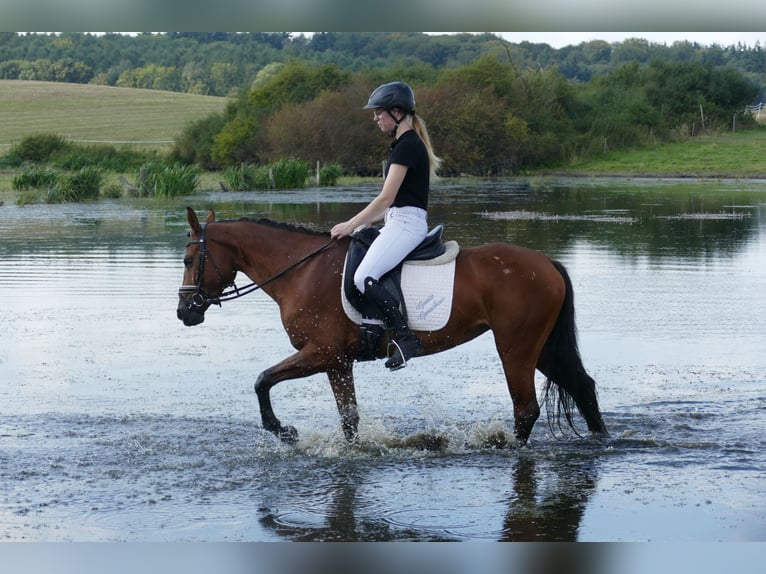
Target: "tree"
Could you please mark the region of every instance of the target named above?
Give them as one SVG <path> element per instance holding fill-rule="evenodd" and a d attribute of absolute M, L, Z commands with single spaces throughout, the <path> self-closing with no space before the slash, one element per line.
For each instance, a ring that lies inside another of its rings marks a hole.
<path fill-rule="evenodd" d="M 216 169 L 222 166 L 213 159 L 214 138 L 222 129 L 225 123 L 224 114 L 211 114 L 186 126 L 182 133 L 176 140 L 170 155 L 172 160 L 178 161 L 188 164 L 197 164 L 204 169 Z"/>
<path fill-rule="evenodd" d="M 310 162 L 339 163 L 346 171 L 368 175 L 379 173 L 381 162 L 385 157 L 386 142 L 371 119 L 369 112 L 361 110 L 361 106 L 350 106 L 349 102 L 365 102 L 371 88 L 367 80 L 358 78 L 336 91 L 325 91 L 312 101 L 300 104 L 289 104 L 267 118 L 263 129 L 264 135 L 265 160 L 272 161 L 287 157 L 298 157 Z"/>
<path fill-rule="evenodd" d="M 421 99 L 425 100 L 429 130 L 436 153 L 443 158 L 442 175 L 469 173 L 483 176 L 511 171 L 514 166 L 514 156 L 520 144 L 515 138 L 526 136 L 526 127 L 522 121 L 513 117 L 505 101 L 496 94 L 494 86 L 489 85 L 478 88 L 464 78 L 442 83 L 431 89 L 424 91 Z M 508 127 L 514 128 L 509 132 Z"/>
<path fill-rule="evenodd" d="M 175 67 L 158 66 L 154 64 L 150 64 L 140 68 L 135 68 L 122 73 L 117 81 L 117 86 L 124 87 L 173 91 L 178 91 L 181 81 L 181 72 Z"/>
<path fill-rule="evenodd" d="M 278 72 L 261 83 L 248 92 L 244 92 L 227 110 L 227 122 L 215 139 L 213 147 L 213 158 L 224 165 L 242 162 L 257 162 L 261 160 L 263 137 L 259 131 L 263 124 L 263 119 L 289 104 L 303 104 L 310 101 L 326 90 L 335 90 L 348 81 L 349 74 L 329 65 L 311 66 L 303 62 L 293 61 L 279 68 Z"/>
<path fill-rule="evenodd" d="M 654 108 L 658 110 L 669 127 L 675 128 L 690 126 L 695 122 L 700 122 L 700 106 L 710 122 L 727 125 L 732 115 L 751 102 L 758 92 L 758 86 L 738 72 L 727 68 L 718 68 L 693 62 L 668 62 L 656 59 L 650 63 L 647 73 L 647 91 L 649 99 Z"/>

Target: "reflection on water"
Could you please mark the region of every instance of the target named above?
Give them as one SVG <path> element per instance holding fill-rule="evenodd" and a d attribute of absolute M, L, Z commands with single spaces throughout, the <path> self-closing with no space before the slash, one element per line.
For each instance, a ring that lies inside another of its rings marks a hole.
<path fill-rule="evenodd" d="M 352 448 L 344 444 L 331 394 L 323 377 L 279 384 L 272 395 L 276 410 L 304 438 L 292 450 L 259 429 L 253 383 L 258 373 L 291 353 L 275 304 L 262 294 L 209 311 L 205 326 L 186 329 L 174 317 L 187 229 L 184 206 L 216 209 L 219 218 L 264 217 L 325 229 L 355 212 L 377 191 L 375 186 L 275 192 L 213 193 L 166 203 L 136 200 L 77 205 L 0 206 L 0 325 L 0 534 L 9 540 L 668 540 L 766 540 L 766 376 L 766 304 L 766 186 L 762 182 L 594 181 L 531 180 L 453 185 L 442 181 L 432 195 L 431 224 L 445 223 L 445 236 L 467 246 L 501 240 L 534 247 L 564 261 L 573 278 L 583 361 L 597 382 L 611 440 L 597 444 L 572 436 L 555 437 L 542 418 L 533 431 L 529 450 L 491 449 L 478 437 L 512 432 L 511 406 L 491 337 L 485 336 L 449 352 L 421 359 L 394 375 L 372 362 L 355 368 L 365 444 Z M 423 432 L 447 439 L 434 450 L 413 448 L 408 439 Z"/>
<path fill-rule="evenodd" d="M 426 460 L 416 474 L 420 482 L 427 475 L 429 492 L 417 492 L 418 486 L 406 474 L 415 472 L 410 468 L 378 468 L 374 472 L 355 461 L 345 461 L 329 471 L 330 477 L 315 483 L 322 486 L 311 492 L 288 492 L 275 504 L 289 507 L 275 512 L 268 509 L 260 521 L 264 527 L 290 541 L 449 541 L 475 539 L 507 541 L 576 541 L 582 515 L 596 484 L 595 469 L 586 459 L 571 460 L 555 468 L 539 469 L 550 464 L 522 452 L 517 458 L 501 458 L 508 479 L 493 485 L 484 482 L 491 469 L 499 463 L 492 457 L 476 455 L 487 466 L 483 473 L 476 467 L 467 472 L 462 463 L 457 464 Z M 394 507 L 383 495 L 388 488 L 387 482 L 409 491 L 412 508 Z M 496 490 L 497 500 L 486 500 L 486 488 Z M 473 479 L 456 485 L 455 479 Z M 487 530 L 488 522 L 497 524 L 492 530 Z"/>

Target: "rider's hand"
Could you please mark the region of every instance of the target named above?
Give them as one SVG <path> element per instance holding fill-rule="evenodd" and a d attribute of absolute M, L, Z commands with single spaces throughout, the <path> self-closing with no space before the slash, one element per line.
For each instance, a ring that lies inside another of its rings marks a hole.
<path fill-rule="evenodd" d="M 339 239 L 343 237 L 347 236 L 353 233 L 354 229 L 352 225 L 349 221 L 336 224 L 331 230 L 330 234 L 333 239 Z"/>

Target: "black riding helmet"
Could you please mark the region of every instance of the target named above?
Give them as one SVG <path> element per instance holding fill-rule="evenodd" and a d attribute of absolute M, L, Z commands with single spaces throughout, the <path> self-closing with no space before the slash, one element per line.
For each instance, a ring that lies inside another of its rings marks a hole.
<path fill-rule="evenodd" d="M 392 109 L 397 108 L 403 111 L 405 115 L 415 113 L 415 99 L 413 90 L 408 84 L 398 81 L 379 85 L 371 94 L 366 105 L 362 109 L 373 109 L 380 108 L 386 110 L 396 122 L 397 127 L 401 120 L 397 120 L 391 113 Z"/>

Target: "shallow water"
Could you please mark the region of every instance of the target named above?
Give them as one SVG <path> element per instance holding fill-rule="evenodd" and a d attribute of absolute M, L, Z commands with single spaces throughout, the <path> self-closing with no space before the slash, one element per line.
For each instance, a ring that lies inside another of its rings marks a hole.
<path fill-rule="evenodd" d="M 323 229 L 358 210 L 376 188 L 315 189 L 278 193 L 205 194 L 175 202 L 114 201 L 88 205 L 0 206 L 0 325 L 0 539 L 44 541 L 512 540 L 645 541 L 766 541 L 766 352 L 766 183 L 597 180 L 546 180 L 437 186 L 432 196 L 431 221 L 446 224 L 446 237 L 467 246 L 501 239 L 537 248 L 563 261 L 574 283 L 581 352 L 587 369 L 597 381 L 610 440 L 599 441 L 549 429 L 543 413 L 526 448 L 492 448 L 490 439 L 512 435 L 511 405 L 490 334 L 442 354 L 418 359 L 401 372 L 389 373 L 380 361 L 356 365 L 361 444 L 345 444 L 329 387 L 322 376 L 280 383 L 271 394 L 278 417 L 301 432 L 297 447 L 284 446 L 261 429 L 253 383 L 259 372 L 292 353 L 274 303 L 259 292 L 209 311 L 204 325 L 187 329 L 174 317 L 187 227 L 183 206 L 214 207 L 220 218 L 264 216 Z M 440 440 L 436 451 L 421 447 Z"/>

